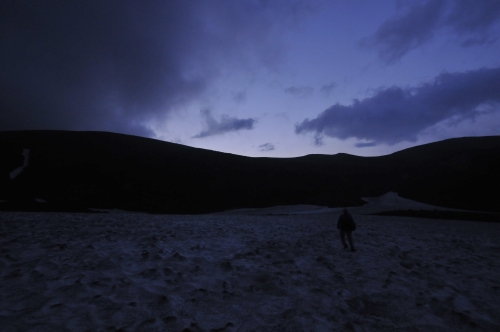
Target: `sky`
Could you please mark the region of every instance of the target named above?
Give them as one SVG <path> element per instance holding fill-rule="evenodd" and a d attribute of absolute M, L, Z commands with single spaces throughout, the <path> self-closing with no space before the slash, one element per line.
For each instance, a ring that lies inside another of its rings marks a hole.
<path fill-rule="evenodd" d="M 500 1 L 496 0 L 339 0 L 275 1 L 259 0 L 162 1 L 158 0 L 120 1 L 11 0 L 0 3 L 0 130 L 26 130 L 37 129 L 107 131 L 142 136 L 195 147 L 254 157 L 295 157 L 310 154 L 347 153 L 362 156 L 384 155 L 409 147 L 454 137 L 500 135 Z"/>

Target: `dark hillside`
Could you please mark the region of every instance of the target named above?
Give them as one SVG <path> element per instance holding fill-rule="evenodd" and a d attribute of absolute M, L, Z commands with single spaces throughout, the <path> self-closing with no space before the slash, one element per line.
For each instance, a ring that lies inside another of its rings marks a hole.
<path fill-rule="evenodd" d="M 491 211 L 500 211 L 498 188 L 500 183 L 500 136 L 490 137 L 457 138 L 420 146 L 398 152 L 388 157 L 392 158 L 391 163 L 397 166 L 396 171 L 402 178 L 395 190 L 399 192 L 401 196 L 434 205 L 474 210 Z"/>
<path fill-rule="evenodd" d="M 393 190 L 404 197 L 431 204 L 457 208 L 500 212 L 494 193 L 500 181 L 497 171 L 500 167 L 500 137 L 485 137 L 453 139 L 412 148 L 382 157 L 359 157 L 345 154 L 329 155 L 311 155 L 295 158 L 252 158 L 194 148 L 151 139 L 103 132 L 21 131 L 17 132 L 0 132 L 0 199 L 8 201 L 0 204 L 0 210 L 84 210 L 88 208 L 113 208 L 161 213 L 205 213 L 237 208 L 260 207 L 295 204 L 309 204 L 335 206 L 351 206 L 364 204 L 360 197 L 377 196 Z M 30 149 L 29 164 L 16 178 L 10 180 L 9 173 L 24 163 L 23 149 Z M 35 198 L 46 200 L 48 203 L 36 203 Z"/>

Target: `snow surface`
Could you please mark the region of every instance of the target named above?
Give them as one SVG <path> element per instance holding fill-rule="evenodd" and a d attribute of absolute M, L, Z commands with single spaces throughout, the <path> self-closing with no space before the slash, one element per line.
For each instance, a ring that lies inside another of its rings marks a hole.
<path fill-rule="evenodd" d="M 354 215 L 358 228 L 353 236 L 358 252 L 343 251 L 336 228 L 337 214 L 325 214 L 277 216 L 253 215 L 217 215 L 183 216 L 134 214 L 0 213 L 0 326 L 2 331 L 467 331 L 500 331 L 500 225 L 493 223 Z"/>
<path fill-rule="evenodd" d="M 388 192 L 378 197 L 373 197 L 361 198 L 368 203 L 358 207 L 348 207 L 349 212 L 356 214 L 371 214 L 379 212 L 394 210 L 456 210 L 422 203 L 400 197 L 397 192 Z M 291 206 L 279 206 L 264 208 L 251 208 L 230 210 L 222 212 L 212 213 L 215 215 L 275 215 L 298 214 L 340 214 L 344 208 L 329 208 L 324 206 L 306 205 L 293 205 Z"/>
<path fill-rule="evenodd" d="M 13 179 L 17 177 L 24 169 L 26 167 L 29 165 L 29 157 L 30 149 L 23 149 L 23 153 L 24 159 L 23 165 L 17 168 L 10 173 L 10 179 Z"/>

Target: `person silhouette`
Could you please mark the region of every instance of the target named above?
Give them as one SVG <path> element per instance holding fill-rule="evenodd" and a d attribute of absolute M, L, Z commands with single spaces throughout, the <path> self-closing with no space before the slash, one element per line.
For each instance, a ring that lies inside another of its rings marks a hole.
<path fill-rule="evenodd" d="M 352 253 L 356 251 L 353 242 L 352 236 L 352 232 L 356 229 L 356 225 L 351 215 L 344 207 L 343 212 L 338 219 L 337 227 L 340 231 L 340 237 L 345 250 L 348 246 L 345 240 L 345 236 L 347 236 Z"/>

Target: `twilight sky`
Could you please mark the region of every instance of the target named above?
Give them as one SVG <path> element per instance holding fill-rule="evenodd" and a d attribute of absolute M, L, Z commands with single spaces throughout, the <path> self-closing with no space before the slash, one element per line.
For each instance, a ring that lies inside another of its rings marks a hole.
<path fill-rule="evenodd" d="M 500 135 L 500 0 L 418 0 L 258 1 L 162 1 L 158 0 L 122 1 L 11 0 L 0 3 L 0 130 L 48 129 L 109 131 L 149 137 L 191 146 L 249 156 L 290 157 L 311 154 L 333 154 L 341 152 L 365 156 L 387 154 L 407 147 L 452 137 L 491 135 Z"/>

